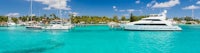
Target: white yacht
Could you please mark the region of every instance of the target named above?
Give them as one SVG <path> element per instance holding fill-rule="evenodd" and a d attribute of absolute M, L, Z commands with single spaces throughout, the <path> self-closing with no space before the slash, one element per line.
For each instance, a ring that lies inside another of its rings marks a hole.
<path fill-rule="evenodd" d="M 183 30 L 178 26 L 173 26 L 171 22 L 166 20 L 166 16 L 167 10 L 163 10 L 165 11 L 159 14 L 150 14 L 150 16 L 146 18 L 143 18 L 142 20 L 134 22 L 131 22 L 124 25 L 121 25 L 122 28 L 126 30 L 162 30 L 160 31 L 164 30 L 168 30 L 166 31 L 171 30 L 176 30 L 174 31 L 179 30 Z"/>
<path fill-rule="evenodd" d="M 50 25 L 43 27 L 42 28 L 42 29 L 49 30 L 67 30 L 72 28 L 74 26 L 72 24 L 68 24 L 64 22 L 61 20 L 53 20 L 55 21 L 51 21 L 50 24 Z"/>

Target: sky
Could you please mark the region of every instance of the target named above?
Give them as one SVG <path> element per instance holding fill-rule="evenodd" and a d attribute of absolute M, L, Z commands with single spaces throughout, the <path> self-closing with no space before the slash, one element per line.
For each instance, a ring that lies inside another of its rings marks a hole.
<path fill-rule="evenodd" d="M 188 16 L 192 16 L 192 10 L 194 10 L 194 17 L 199 18 L 200 20 L 200 0 L 32 0 L 32 5 L 33 11 L 32 9 L 33 15 L 39 16 L 45 14 L 50 14 L 54 13 L 55 14 L 59 14 L 59 10 L 61 10 L 62 16 L 63 17 L 68 17 L 68 14 L 72 14 L 80 16 L 85 16 L 83 15 L 92 16 L 107 16 L 111 17 L 115 15 L 120 16 L 130 16 L 130 13 L 134 13 L 133 14 L 138 16 L 141 15 L 156 14 L 161 12 L 164 10 L 168 10 L 167 16 L 170 18 L 175 17 L 181 17 Z M 0 0 L 0 15 L 13 16 L 19 16 L 30 15 L 30 9 L 31 0 Z"/>

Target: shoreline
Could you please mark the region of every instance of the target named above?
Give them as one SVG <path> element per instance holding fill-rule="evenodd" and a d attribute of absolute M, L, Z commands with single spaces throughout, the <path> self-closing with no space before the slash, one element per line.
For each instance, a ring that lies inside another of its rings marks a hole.
<path fill-rule="evenodd" d="M 76 26 L 108 26 L 108 24 L 73 24 Z M 174 24 L 177 25 L 200 25 L 200 24 Z M 0 27 L 9 27 L 6 25 L 0 25 Z"/>
<path fill-rule="evenodd" d="M 109 25 L 107 24 L 73 24 L 78 26 L 83 25 L 88 25 L 86 26 L 94 25 L 98 25 L 96 26 L 103 25 Z"/>
<path fill-rule="evenodd" d="M 107 24 L 74 24 L 77 25 L 109 25 Z M 200 24 L 174 24 L 177 25 L 200 25 Z"/>
<path fill-rule="evenodd" d="M 176 24 L 179 25 L 200 25 L 200 24 Z"/>

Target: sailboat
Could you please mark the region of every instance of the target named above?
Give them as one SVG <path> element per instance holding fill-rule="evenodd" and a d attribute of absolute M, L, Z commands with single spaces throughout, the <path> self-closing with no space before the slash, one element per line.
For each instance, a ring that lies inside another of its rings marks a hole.
<path fill-rule="evenodd" d="M 67 30 L 72 28 L 74 26 L 70 23 L 72 22 L 64 22 L 63 18 L 62 17 L 62 9 L 59 9 L 59 13 L 61 20 L 55 20 L 51 21 L 49 25 L 44 27 L 42 27 L 42 29 L 49 30 Z"/>
<path fill-rule="evenodd" d="M 72 26 L 71 22 L 64 22 L 64 21 L 61 14 L 61 8 L 60 11 L 60 16 L 61 20 L 55 20 L 51 21 L 49 25 L 44 27 L 42 27 L 42 29 L 49 30 L 67 30 L 73 28 L 73 24 Z"/>
<path fill-rule="evenodd" d="M 31 11 L 31 20 L 30 25 L 26 26 L 27 29 L 42 29 L 42 27 L 38 25 L 36 24 L 38 23 L 34 24 L 34 22 L 32 20 L 33 15 L 32 12 L 32 0 L 31 1 L 31 9 L 30 7 Z"/>
<path fill-rule="evenodd" d="M 8 19 L 7 26 L 9 27 L 16 26 L 16 23 L 12 22 L 11 16 L 10 18 L 8 15 Z"/>

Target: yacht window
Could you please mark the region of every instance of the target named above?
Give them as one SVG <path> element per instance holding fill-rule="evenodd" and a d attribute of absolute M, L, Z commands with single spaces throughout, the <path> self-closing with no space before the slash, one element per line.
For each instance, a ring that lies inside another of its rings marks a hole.
<path fill-rule="evenodd" d="M 165 24 L 134 24 L 137 25 L 167 25 Z"/>
<path fill-rule="evenodd" d="M 150 17 L 158 17 L 160 15 L 150 15 Z"/>
<path fill-rule="evenodd" d="M 157 14 L 148 15 L 151 17 L 159 17 L 164 15 Z"/>
<path fill-rule="evenodd" d="M 57 22 L 57 24 L 61 24 L 61 22 Z"/>
<path fill-rule="evenodd" d="M 162 20 L 156 19 L 143 19 L 146 21 L 160 21 Z"/>
<path fill-rule="evenodd" d="M 51 22 L 50 24 L 57 24 L 55 22 Z"/>

